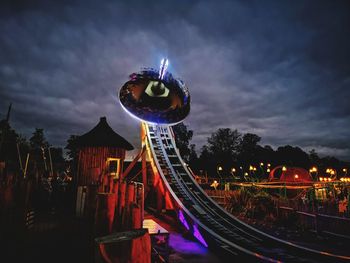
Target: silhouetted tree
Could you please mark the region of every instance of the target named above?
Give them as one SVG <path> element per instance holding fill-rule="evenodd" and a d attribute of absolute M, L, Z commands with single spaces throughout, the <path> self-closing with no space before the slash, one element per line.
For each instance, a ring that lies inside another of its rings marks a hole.
<path fill-rule="evenodd" d="M 311 149 L 313 150 L 309 151 L 309 159 L 311 164 L 314 165 L 320 165 L 320 159 L 316 151 L 314 150 L 316 149 Z"/>
<path fill-rule="evenodd" d="M 245 133 L 247 134 L 244 134 L 241 141 L 239 145 L 239 153 L 238 158 L 239 162 L 244 164 L 251 163 L 255 163 L 260 161 L 259 154 L 259 148 L 258 144 L 262 138 L 258 136 L 259 135 L 249 133 Z"/>
<path fill-rule="evenodd" d="M 260 147 L 259 157 L 260 161 L 260 162 L 264 162 L 265 164 L 270 163 L 272 166 L 275 162 L 275 154 L 276 154 L 272 147 L 268 145 L 263 146 L 265 147 Z"/>
<path fill-rule="evenodd" d="M 211 167 L 215 165 L 212 154 L 210 152 L 207 145 L 204 145 L 201 149 L 201 151 L 199 159 L 199 169 L 202 170 L 209 172 Z"/>
<path fill-rule="evenodd" d="M 196 151 L 195 146 L 196 145 L 192 144 L 190 146 L 189 163 L 190 166 L 192 170 L 196 173 L 198 173 L 200 167 L 199 162 L 199 158 Z"/>
<path fill-rule="evenodd" d="M 178 148 L 182 158 L 187 162 L 189 162 L 190 152 L 191 152 L 190 147 L 189 145 L 193 135 L 193 131 L 188 129 L 186 125 L 184 123 L 180 123 L 172 127 L 175 135 L 175 139 L 177 148 Z"/>
<path fill-rule="evenodd" d="M 63 149 L 59 147 L 50 147 L 51 156 L 53 165 L 53 168 L 54 172 L 60 172 L 64 171 L 65 167 L 65 160 L 63 156 Z"/>
<path fill-rule="evenodd" d="M 48 148 L 49 146 L 49 144 L 46 139 L 44 135 L 44 133 L 43 129 L 40 129 L 36 128 L 32 136 L 29 141 L 32 149 L 35 150 L 43 148 Z"/>
<path fill-rule="evenodd" d="M 75 135 L 71 135 L 67 141 L 67 145 L 66 145 L 65 149 L 67 149 L 68 161 L 72 174 L 76 174 L 78 163 L 78 155 L 79 151 L 76 145 L 76 140 L 77 140 L 79 136 Z"/>
<path fill-rule="evenodd" d="M 211 160 L 213 160 L 215 164 L 215 169 L 212 165 L 211 168 L 208 172 L 212 174 L 216 174 L 216 166 L 220 165 L 225 170 L 221 173 L 224 175 L 228 175 L 231 168 L 237 160 L 237 156 L 239 148 L 241 141 L 241 134 L 236 130 L 232 130 L 228 128 L 222 128 L 213 133 L 212 133 L 208 140 L 207 148 L 209 152 Z"/>
<path fill-rule="evenodd" d="M 16 146 L 18 137 L 18 135 L 14 129 L 12 129 L 8 122 L 6 120 L 2 120 L 1 122 L 0 120 L 0 138 L 1 146 L 0 159 L 1 159 L 7 162 L 11 162 L 12 163 L 17 162 L 18 158 L 17 155 L 17 150 Z"/>
<path fill-rule="evenodd" d="M 276 153 L 277 161 L 278 159 L 278 164 L 283 164 L 293 166 L 297 166 L 302 167 L 308 169 L 310 165 L 309 157 L 308 154 L 298 147 L 293 147 L 289 145 L 287 145 L 278 148 Z"/>
<path fill-rule="evenodd" d="M 31 148 L 31 158 L 34 162 L 34 169 L 36 169 L 40 174 L 44 171 L 48 171 L 49 169 L 49 159 L 46 151 L 48 150 L 49 144 L 46 139 L 44 135 L 44 131 L 45 130 L 36 128 L 32 136 L 29 140 L 29 141 Z"/>
<path fill-rule="evenodd" d="M 76 146 L 76 140 L 77 140 L 79 136 L 75 135 L 71 135 L 67 141 L 67 144 L 65 148 L 68 150 L 67 153 L 68 157 L 70 160 L 77 159 L 78 155 L 78 150 Z"/>

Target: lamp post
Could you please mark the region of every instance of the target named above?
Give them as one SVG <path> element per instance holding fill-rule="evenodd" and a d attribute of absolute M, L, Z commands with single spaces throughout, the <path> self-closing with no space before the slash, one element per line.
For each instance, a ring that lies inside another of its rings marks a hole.
<path fill-rule="evenodd" d="M 343 171 L 345 178 L 347 175 L 347 168 L 343 168 L 342 171 Z"/>
<path fill-rule="evenodd" d="M 236 169 L 237 168 L 233 167 L 231 169 L 231 174 L 234 180 L 236 180 L 237 179 L 236 174 Z"/>
<path fill-rule="evenodd" d="M 218 165 L 217 168 L 217 174 L 219 175 L 220 179 L 220 184 L 222 181 L 222 174 L 221 174 L 223 170 L 223 167 L 220 165 Z"/>
<path fill-rule="evenodd" d="M 244 176 L 245 181 L 248 181 L 249 177 L 249 175 L 247 171 L 246 173 L 245 171 Z"/>
<path fill-rule="evenodd" d="M 318 175 L 318 172 L 317 174 L 318 170 L 317 167 L 313 166 L 313 167 L 309 169 L 310 174 L 314 180 L 315 181 L 317 181 L 318 177 L 317 179 Z"/>
<path fill-rule="evenodd" d="M 332 180 L 336 178 L 337 174 L 336 175 L 336 170 L 332 168 L 328 168 L 327 167 L 326 172 L 330 177 Z"/>
<path fill-rule="evenodd" d="M 260 164 L 261 176 L 264 178 L 265 177 L 264 164 L 263 162 L 260 162 Z"/>
<path fill-rule="evenodd" d="M 252 175 L 254 168 L 252 165 L 249 165 L 249 170 L 250 180 L 253 181 L 253 180 L 252 177 L 253 179 Z"/>

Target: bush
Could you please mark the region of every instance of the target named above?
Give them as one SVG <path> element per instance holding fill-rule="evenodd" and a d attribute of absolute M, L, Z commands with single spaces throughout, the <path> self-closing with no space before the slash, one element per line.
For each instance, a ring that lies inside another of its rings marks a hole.
<path fill-rule="evenodd" d="M 247 206 L 246 216 L 249 217 L 257 219 L 263 219 L 268 216 L 269 217 L 274 214 L 275 208 L 272 196 L 270 195 L 264 191 L 259 191 L 250 198 L 250 200 Z"/>
<path fill-rule="evenodd" d="M 274 218 L 275 207 L 273 197 L 269 194 L 262 190 L 254 188 L 243 188 L 233 191 L 226 206 L 227 211 L 235 214 L 240 213 L 247 217 L 255 219 L 265 219 L 266 216 L 271 222 L 271 218 Z"/>

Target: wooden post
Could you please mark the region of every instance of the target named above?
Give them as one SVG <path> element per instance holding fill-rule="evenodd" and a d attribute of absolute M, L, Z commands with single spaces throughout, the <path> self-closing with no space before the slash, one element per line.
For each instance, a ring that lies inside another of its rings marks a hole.
<path fill-rule="evenodd" d="M 164 206 L 164 197 L 160 190 L 161 189 L 156 189 L 157 203 L 157 212 L 160 213 L 161 213 L 162 210 Z"/>
<path fill-rule="evenodd" d="M 146 154 L 146 150 L 142 155 L 142 182 L 144 187 L 144 191 L 147 192 L 148 187 L 147 180 L 147 171 Z"/>
<path fill-rule="evenodd" d="M 135 201 L 135 188 L 134 184 L 131 184 L 127 185 L 126 199 L 125 204 L 124 211 L 122 219 L 122 225 L 125 230 L 131 229 L 131 221 L 130 219 L 132 215 L 131 206 Z"/>
<path fill-rule="evenodd" d="M 44 161 L 45 173 L 47 170 L 47 166 L 46 162 L 45 149 L 42 147 L 41 146 L 43 161 Z"/>
<path fill-rule="evenodd" d="M 23 174 L 24 178 L 26 178 L 27 170 L 29 159 L 30 154 L 28 152 L 27 154 L 26 161 L 24 170 Z"/>
<path fill-rule="evenodd" d="M 17 145 L 17 150 L 19 162 L 20 167 L 22 174 L 23 172 L 23 167 L 22 160 L 19 147 L 19 145 L 17 142 L 16 147 Z"/>
<path fill-rule="evenodd" d="M 126 183 L 124 182 L 120 182 L 119 185 L 118 199 L 118 203 L 117 206 L 118 206 L 117 210 L 118 212 L 116 216 L 118 218 L 114 221 L 118 223 L 115 225 L 115 228 L 119 230 L 122 229 L 122 217 L 125 205 L 126 189 Z"/>
<path fill-rule="evenodd" d="M 51 153 L 50 147 L 48 147 L 49 159 L 50 164 L 51 176 L 53 176 L 53 167 Z"/>
<path fill-rule="evenodd" d="M 120 223 L 120 217 L 118 212 L 119 206 L 120 197 L 119 196 L 119 183 L 120 182 L 116 181 L 113 188 L 113 193 L 116 197 L 115 212 L 113 226 L 113 230 L 117 231 Z"/>
<path fill-rule="evenodd" d="M 109 234 L 112 232 L 114 218 L 115 212 L 116 199 L 116 195 L 112 193 L 98 193 L 97 196 L 97 203 L 95 217 L 95 235 L 98 236 Z"/>
<path fill-rule="evenodd" d="M 142 228 L 142 224 L 141 215 L 142 212 L 140 207 L 137 206 L 139 205 L 133 204 L 131 206 L 131 229 L 137 229 Z"/>

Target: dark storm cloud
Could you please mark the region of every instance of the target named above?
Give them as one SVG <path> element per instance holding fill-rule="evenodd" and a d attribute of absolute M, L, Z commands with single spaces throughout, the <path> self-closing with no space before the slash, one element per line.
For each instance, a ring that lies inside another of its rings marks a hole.
<path fill-rule="evenodd" d="M 117 102 L 117 90 L 126 80 L 128 75 L 144 66 L 157 66 L 162 56 L 170 57 L 170 70 L 188 84 L 192 98 L 192 111 L 186 122 L 195 131 L 194 142 L 201 146 L 212 132 L 221 127 L 229 127 L 240 131 L 258 133 L 263 139 L 262 143 L 275 146 L 288 144 L 297 145 L 307 150 L 314 148 L 322 154 L 329 154 L 350 160 L 350 107 L 348 101 L 350 94 L 350 50 L 350 7 L 345 1 L 288 1 L 182 1 L 174 3 L 166 1 L 98 1 L 56 1 L 54 5 L 48 1 L 11 1 L 1 9 L 0 26 L 0 84 L 1 112 L 5 114 L 8 103 L 13 102 L 12 122 L 14 127 L 29 136 L 35 126 L 46 129 L 51 144 L 64 145 L 70 134 L 81 134 L 94 126 L 100 116 L 106 116 L 114 129 L 138 147 L 139 124 L 124 113 Z"/>

